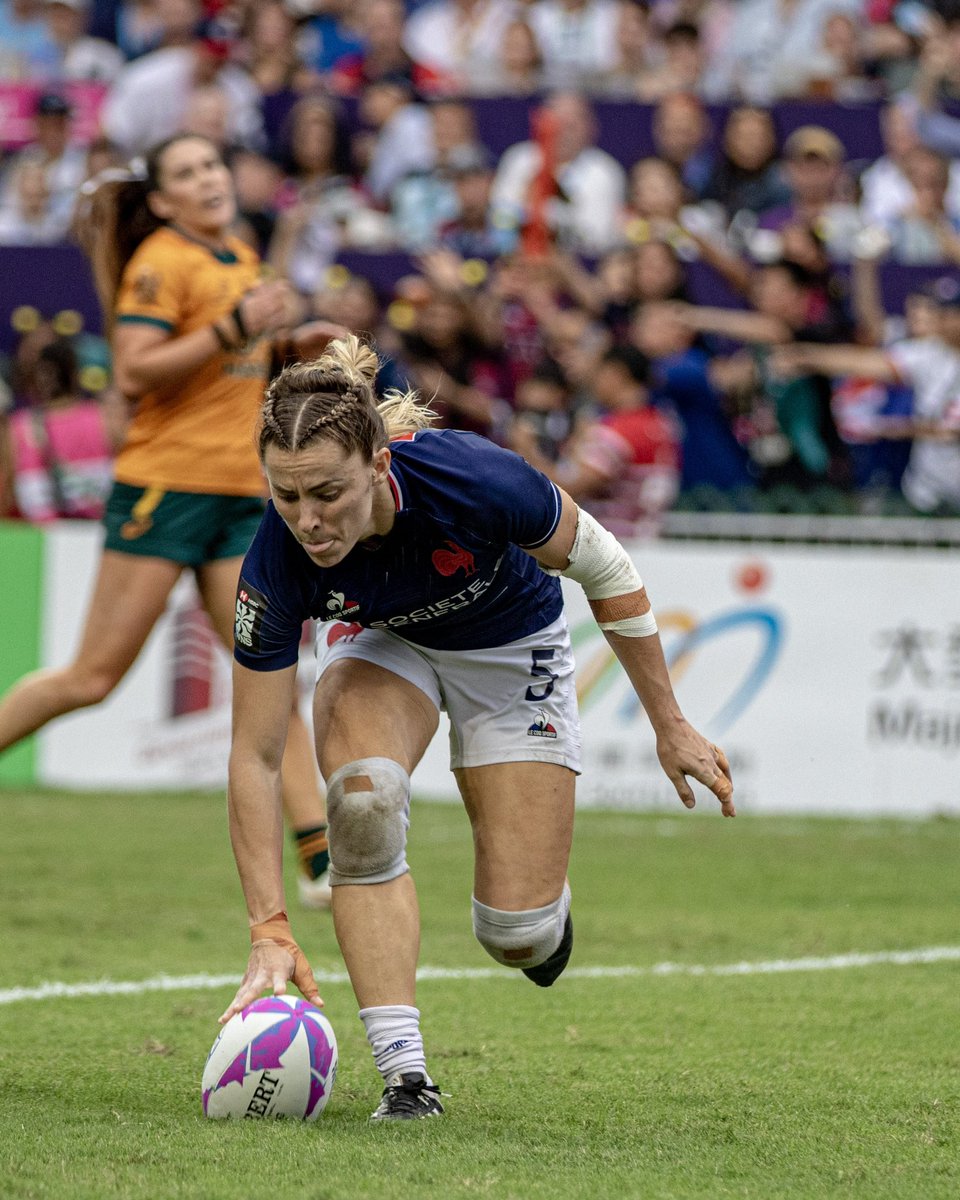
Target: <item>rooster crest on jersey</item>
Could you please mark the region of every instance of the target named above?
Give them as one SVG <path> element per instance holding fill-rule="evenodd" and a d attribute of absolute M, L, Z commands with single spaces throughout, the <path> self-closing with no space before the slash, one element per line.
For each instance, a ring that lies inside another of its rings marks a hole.
<path fill-rule="evenodd" d="M 475 563 L 474 555 L 450 540 L 446 540 L 447 549 L 438 549 L 432 555 L 431 560 L 436 570 L 443 576 L 451 576 L 458 570 L 462 568 L 466 577 L 476 574 L 477 570 Z"/>

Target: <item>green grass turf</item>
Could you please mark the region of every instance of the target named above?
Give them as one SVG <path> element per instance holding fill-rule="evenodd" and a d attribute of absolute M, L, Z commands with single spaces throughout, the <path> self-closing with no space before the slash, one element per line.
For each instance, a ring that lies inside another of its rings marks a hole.
<path fill-rule="evenodd" d="M 545 992 L 506 970 L 489 979 L 423 981 L 418 992 L 432 1073 L 451 1096 L 444 1119 L 389 1128 L 366 1124 L 380 1089 L 346 983 L 321 988 L 340 1041 L 340 1075 L 329 1108 L 316 1125 L 207 1122 L 200 1114 L 199 1076 L 230 989 L 0 1003 L 0 1197 L 74 1198 L 384 1200 L 430 1196 L 583 1200 L 715 1197 L 957 1200 L 960 1191 L 960 963 L 758 975 L 565 978 Z M 708 964 L 960 945 L 960 824 L 751 818 L 724 821 L 712 810 L 690 814 L 669 816 L 580 813 L 571 869 L 577 932 L 573 966 Z M 0 790 L 0 988 L 166 975 L 240 973 L 246 958 L 243 905 L 228 846 L 222 798 L 205 795 L 98 796 Z M 470 855 L 467 823 L 460 808 L 418 804 L 414 810 L 411 851 L 423 908 L 423 964 L 452 967 L 493 966 L 469 935 Z M 299 913 L 292 901 L 294 927 L 318 971 L 342 971 L 328 916 Z"/>

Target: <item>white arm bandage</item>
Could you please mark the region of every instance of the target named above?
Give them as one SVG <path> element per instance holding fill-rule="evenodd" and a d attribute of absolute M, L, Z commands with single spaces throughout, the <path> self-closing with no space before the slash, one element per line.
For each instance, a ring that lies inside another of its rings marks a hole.
<path fill-rule="evenodd" d="M 643 582 L 630 558 L 613 534 L 604 528 L 588 513 L 580 509 L 578 516 L 577 532 L 569 554 L 569 565 L 559 573 L 581 584 L 588 600 L 603 600 L 631 594 L 642 589 Z M 629 637 L 649 636 L 657 632 L 657 625 L 651 610 L 644 614 L 607 622 L 600 622 L 601 629 Z"/>

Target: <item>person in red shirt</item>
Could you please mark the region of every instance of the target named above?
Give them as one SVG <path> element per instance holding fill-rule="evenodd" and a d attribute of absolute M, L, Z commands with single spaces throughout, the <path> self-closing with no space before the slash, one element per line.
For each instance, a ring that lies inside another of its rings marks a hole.
<path fill-rule="evenodd" d="M 601 413 L 581 425 L 571 438 L 558 464 L 547 462 L 532 439 L 514 438 L 513 448 L 565 490 L 618 537 L 652 535 L 660 515 L 670 507 L 678 491 L 680 464 L 680 433 L 667 415 L 649 405 L 649 363 L 643 354 L 631 346 L 618 346 L 605 351 L 593 375 L 593 394 Z"/>

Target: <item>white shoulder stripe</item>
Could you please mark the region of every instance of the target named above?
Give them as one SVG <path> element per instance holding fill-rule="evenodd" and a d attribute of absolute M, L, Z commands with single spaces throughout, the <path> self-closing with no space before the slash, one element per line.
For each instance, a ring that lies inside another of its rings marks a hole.
<path fill-rule="evenodd" d="M 535 542 L 522 545 L 520 548 L 526 550 L 530 550 L 538 548 L 548 542 L 555 532 L 559 524 L 562 508 L 562 501 L 560 492 L 556 484 L 551 483 L 552 492 L 554 501 L 554 510 L 552 519 L 548 531 L 545 535 Z"/>

